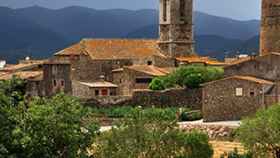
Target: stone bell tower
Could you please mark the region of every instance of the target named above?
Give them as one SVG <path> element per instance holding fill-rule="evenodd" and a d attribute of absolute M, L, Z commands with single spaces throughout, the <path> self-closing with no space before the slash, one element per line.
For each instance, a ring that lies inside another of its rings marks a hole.
<path fill-rule="evenodd" d="M 262 0 L 262 12 L 261 23 L 260 42 L 260 55 L 266 55 L 272 52 L 279 52 L 280 54 L 280 0 Z"/>
<path fill-rule="evenodd" d="M 169 57 L 175 58 L 184 56 L 193 55 L 194 53 L 193 27 L 193 0 L 160 0 L 160 28 L 159 39 L 158 44 L 161 50 Z"/>

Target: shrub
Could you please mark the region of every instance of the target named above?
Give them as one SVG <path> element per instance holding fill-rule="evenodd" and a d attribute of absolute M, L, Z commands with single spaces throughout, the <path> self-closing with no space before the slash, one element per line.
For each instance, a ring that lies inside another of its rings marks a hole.
<path fill-rule="evenodd" d="M 242 154 L 239 153 L 237 149 L 233 149 L 235 150 L 226 154 L 221 155 L 221 158 L 253 158 L 252 154 L 248 153 Z"/>
<path fill-rule="evenodd" d="M 164 82 L 162 78 L 157 77 L 156 79 L 155 77 L 149 85 L 149 89 L 154 90 L 164 90 L 165 89 Z"/>
<path fill-rule="evenodd" d="M 168 88 L 176 87 L 177 85 L 181 87 L 196 88 L 200 87 L 200 84 L 214 80 L 216 80 L 222 78 L 224 72 L 222 68 L 216 67 L 205 66 L 195 65 L 191 65 L 189 66 L 181 67 L 172 73 L 164 77 L 157 78 L 153 79 L 149 87 L 150 89 L 155 90 L 162 90 Z"/>
<path fill-rule="evenodd" d="M 267 109 L 263 109 L 257 112 L 257 114 L 253 117 L 248 118 L 243 120 L 241 125 L 237 132 L 238 136 L 241 141 L 249 150 L 249 151 L 255 155 L 262 157 L 266 157 L 271 154 L 276 158 L 280 157 L 280 122 L 280 105 L 278 104 L 273 106 L 272 106 Z"/>
<path fill-rule="evenodd" d="M 208 139 L 207 135 L 201 133 L 195 132 L 188 133 L 182 132 L 177 128 L 176 120 L 172 118 L 166 118 L 161 112 L 153 111 L 145 112 L 141 109 L 135 109 L 132 114 L 128 117 L 116 127 L 111 131 L 103 133 L 95 142 L 96 142 L 93 146 L 91 151 L 94 156 L 104 158 L 111 157 L 109 158 L 139 157 L 143 158 L 166 157 L 177 157 L 200 158 L 211 158 L 213 151 L 211 147 L 208 143 Z"/>
<path fill-rule="evenodd" d="M 9 115 L 8 120 L 12 126 L 10 128 L 4 127 L 7 131 L 0 130 L 0 140 L 7 152 L 12 154 L 16 157 L 43 157 L 47 158 L 60 157 L 65 157 L 72 158 L 85 156 L 87 153 L 86 148 L 91 145 L 95 135 L 98 130 L 98 126 L 94 121 L 87 122 L 88 110 L 85 108 L 74 98 L 60 94 L 49 99 L 39 98 L 35 99 L 28 104 L 28 108 L 23 104 L 18 105 L 18 107 L 13 107 L 9 106 L 2 108 L 5 115 Z M 6 138 L 9 136 L 7 140 L 1 138 Z"/>
<path fill-rule="evenodd" d="M 185 111 L 181 113 L 180 117 L 180 121 L 192 121 L 201 120 L 203 118 L 202 115 L 201 111 Z"/>

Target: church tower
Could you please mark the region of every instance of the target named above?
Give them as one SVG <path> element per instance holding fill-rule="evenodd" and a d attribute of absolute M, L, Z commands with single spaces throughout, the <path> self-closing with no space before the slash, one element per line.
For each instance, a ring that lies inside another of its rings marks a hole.
<path fill-rule="evenodd" d="M 260 55 L 266 55 L 272 52 L 279 52 L 280 54 L 280 0 L 262 0 L 262 14 L 261 23 L 260 42 Z"/>
<path fill-rule="evenodd" d="M 158 43 L 161 50 L 169 57 L 175 58 L 178 57 L 186 56 L 194 54 L 194 50 L 193 29 L 193 0 L 160 0 L 160 28 L 159 39 Z"/>

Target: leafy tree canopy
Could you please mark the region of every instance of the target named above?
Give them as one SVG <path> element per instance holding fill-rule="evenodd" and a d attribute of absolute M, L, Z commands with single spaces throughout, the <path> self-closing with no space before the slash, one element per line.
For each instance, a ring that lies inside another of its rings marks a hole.
<path fill-rule="evenodd" d="M 279 104 L 271 107 L 265 110 L 265 109 L 258 111 L 256 115 L 254 117 L 243 120 L 241 126 L 238 131 L 238 135 L 240 139 L 244 144 L 251 152 L 257 156 L 262 157 L 266 157 L 270 154 L 273 153 L 274 157 L 276 158 L 280 158 L 280 114 L 280 106 Z"/>
<path fill-rule="evenodd" d="M 218 67 L 214 67 L 197 65 L 191 65 L 189 66 L 181 67 L 172 73 L 164 77 L 160 77 L 156 78 L 150 83 L 149 88 L 153 90 L 162 90 L 168 88 L 176 87 L 176 86 L 192 88 L 196 88 L 200 87 L 200 84 L 222 78 L 224 72 L 222 68 Z"/>
<path fill-rule="evenodd" d="M 176 123 L 175 118 L 170 117 L 166 117 L 162 112 L 158 111 L 150 111 L 146 114 L 141 108 L 137 109 L 122 122 L 116 127 L 111 131 L 104 133 L 98 138 L 96 142 L 93 146 L 91 151 L 94 157 L 109 158 L 119 158 L 128 157 L 135 158 L 133 157 L 149 158 L 160 157 L 171 158 L 175 157 L 202 158 L 212 158 L 213 151 L 211 147 L 208 143 L 208 139 L 207 135 L 200 133 L 196 132 L 186 133 L 179 130 Z"/>

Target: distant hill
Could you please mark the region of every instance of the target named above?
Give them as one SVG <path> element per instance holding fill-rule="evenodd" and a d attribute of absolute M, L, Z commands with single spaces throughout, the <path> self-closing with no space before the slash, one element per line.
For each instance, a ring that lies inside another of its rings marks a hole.
<path fill-rule="evenodd" d="M 29 55 L 36 57 L 47 57 L 58 50 L 62 49 L 83 38 L 158 38 L 158 12 L 155 10 L 142 10 L 134 11 L 121 9 L 105 10 L 98 10 L 82 7 L 71 7 L 55 10 L 35 6 L 27 8 L 13 10 L 5 7 L 0 7 L 0 43 L 0 58 L 4 58 L 10 62 L 15 62 L 20 58 Z M 254 49 L 258 47 L 256 41 L 259 28 L 259 21 L 241 21 L 209 15 L 199 12 L 195 12 L 195 32 L 197 43 L 196 48 L 198 53 L 205 54 L 213 53 L 219 58 L 223 56 L 223 52 L 239 49 Z"/>

